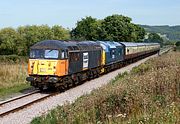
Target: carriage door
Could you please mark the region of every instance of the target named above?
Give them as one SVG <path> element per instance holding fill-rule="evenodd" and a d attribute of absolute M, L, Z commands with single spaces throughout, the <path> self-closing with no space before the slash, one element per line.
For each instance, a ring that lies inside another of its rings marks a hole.
<path fill-rule="evenodd" d="M 88 52 L 84 53 L 83 54 L 83 70 L 87 69 L 88 67 L 88 60 L 89 56 L 88 58 Z"/>

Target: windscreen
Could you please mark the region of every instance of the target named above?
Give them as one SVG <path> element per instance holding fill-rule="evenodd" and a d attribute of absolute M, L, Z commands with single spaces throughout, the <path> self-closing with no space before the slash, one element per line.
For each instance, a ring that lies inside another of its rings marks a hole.
<path fill-rule="evenodd" d="M 34 49 L 30 51 L 30 58 L 37 59 L 57 59 L 58 57 L 59 51 L 57 50 L 44 50 L 38 49 Z"/>
<path fill-rule="evenodd" d="M 45 58 L 49 58 L 56 59 L 58 58 L 58 50 L 45 50 Z"/>

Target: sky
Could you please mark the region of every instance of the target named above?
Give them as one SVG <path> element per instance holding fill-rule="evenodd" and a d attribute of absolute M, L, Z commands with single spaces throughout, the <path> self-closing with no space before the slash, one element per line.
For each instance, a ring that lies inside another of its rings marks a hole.
<path fill-rule="evenodd" d="M 118 14 L 127 16 L 131 18 L 133 23 L 147 25 L 180 25 L 180 0 L 0 0 L 0 28 L 9 27 L 13 27 L 15 28 L 19 26 L 30 25 L 39 25 L 46 24 L 50 26 L 56 25 L 60 25 L 66 28 L 75 28 L 77 21 L 79 21 L 83 18 L 87 16 L 91 16 L 98 19 L 102 19 L 113 14 Z"/>

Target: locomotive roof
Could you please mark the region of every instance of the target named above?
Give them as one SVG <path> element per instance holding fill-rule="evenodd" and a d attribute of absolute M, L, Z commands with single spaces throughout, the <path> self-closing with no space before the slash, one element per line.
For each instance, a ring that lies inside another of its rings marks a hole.
<path fill-rule="evenodd" d="M 101 49 L 101 48 L 100 44 L 94 41 L 80 41 L 82 42 L 78 42 L 77 45 L 79 46 L 80 50 L 85 50 L 89 49 L 90 50 Z"/>
<path fill-rule="evenodd" d="M 99 43 L 103 49 L 107 52 L 109 51 L 108 48 L 108 46 L 105 42 L 101 41 L 97 41 L 97 43 Z"/>
<path fill-rule="evenodd" d="M 109 41 L 106 41 L 107 45 L 111 48 L 116 48 L 116 46 L 113 42 Z"/>
<path fill-rule="evenodd" d="M 55 40 L 46 40 L 39 42 L 35 44 L 30 48 L 33 49 L 63 49 L 68 47 L 69 46 L 73 46 L 71 45 L 75 46 L 74 45 L 76 46 L 76 42 L 70 42 Z"/>
<path fill-rule="evenodd" d="M 30 48 L 33 49 L 63 49 L 76 50 L 80 50 L 95 49 L 101 49 L 100 45 L 97 43 L 93 41 L 84 41 L 80 42 L 74 41 L 67 41 L 51 40 L 46 40 L 39 42 L 35 44 Z"/>
<path fill-rule="evenodd" d="M 113 43 L 117 46 L 124 46 L 118 42 L 113 41 Z"/>

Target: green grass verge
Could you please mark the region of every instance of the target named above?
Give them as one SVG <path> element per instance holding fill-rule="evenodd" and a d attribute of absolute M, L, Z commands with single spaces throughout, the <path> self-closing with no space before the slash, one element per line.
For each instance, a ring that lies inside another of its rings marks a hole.
<path fill-rule="evenodd" d="M 179 51 L 180 51 L 180 46 L 176 47 L 176 50 Z"/>
<path fill-rule="evenodd" d="M 26 84 L 21 84 L 13 86 L 14 87 L 0 88 L 0 98 L 4 99 L 5 98 L 10 95 L 12 95 L 16 93 L 21 93 L 22 91 L 31 87 L 29 84 L 25 83 Z"/>

